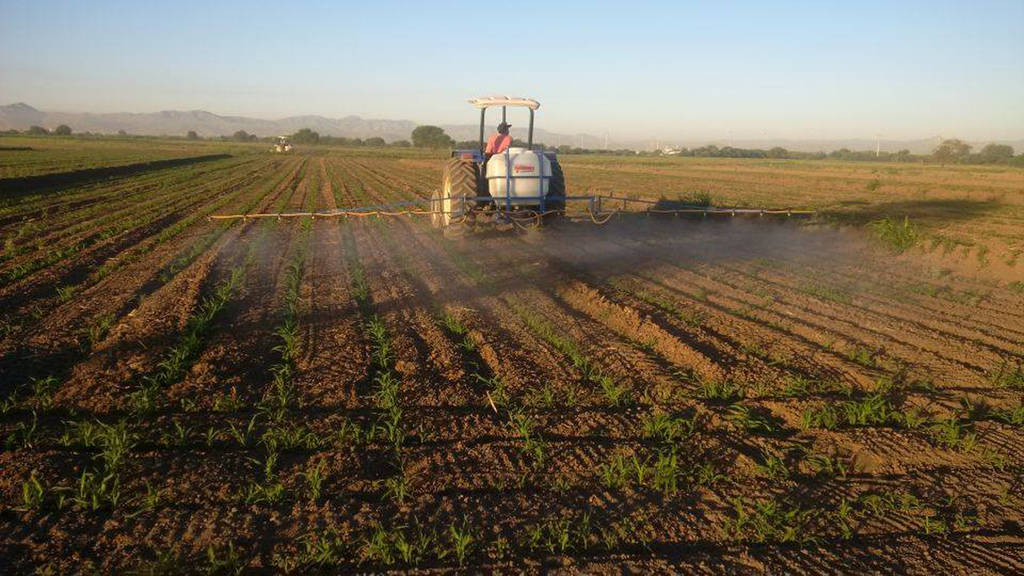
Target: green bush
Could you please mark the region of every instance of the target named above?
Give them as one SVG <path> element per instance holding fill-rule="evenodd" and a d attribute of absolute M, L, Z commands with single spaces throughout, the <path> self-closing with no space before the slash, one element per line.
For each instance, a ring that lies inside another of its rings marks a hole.
<path fill-rule="evenodd" d="M 894 253 L 903 253 L 916 245 L 919 240 L 919 234 L 915 225 L 909 221 L 909 217 L 904 217 L 902 221 L 897 218 L 888 217 L 869 222 L 868 226 L 872 229 L 875 237 L 890 249 Z"/>

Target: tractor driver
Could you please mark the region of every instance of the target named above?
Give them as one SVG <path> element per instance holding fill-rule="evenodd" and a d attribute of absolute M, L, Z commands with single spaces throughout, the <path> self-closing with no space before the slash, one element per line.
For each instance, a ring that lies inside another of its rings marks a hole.
<path fill-rule="evenodd" d="M 489 139 L 485 149 L 485 154 L 488 159 L 495 154 L 502 154 L 511 146 L 512 139 L 509 134 L 510 124 L 503 121 L 497 125 L 497 132 Z"/>

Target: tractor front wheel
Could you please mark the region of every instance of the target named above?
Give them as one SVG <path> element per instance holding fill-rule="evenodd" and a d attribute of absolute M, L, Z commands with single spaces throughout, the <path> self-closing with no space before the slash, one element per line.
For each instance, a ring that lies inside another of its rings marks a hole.
<path fill-rule="evenodd" d="M 431 226 L 436 229 L 444 227 L 443 216 L 442 194 L 440 190 L 434 190 L 431 196 L 430 203 L 430 218 Z"/>

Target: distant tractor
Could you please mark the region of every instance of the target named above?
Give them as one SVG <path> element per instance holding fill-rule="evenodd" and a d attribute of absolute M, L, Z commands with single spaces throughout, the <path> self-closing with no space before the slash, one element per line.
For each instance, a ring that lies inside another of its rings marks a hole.
<path fill-rule="evenodd" d="M 272 151 L 279 153 L 290 152 L 292 148 L 287 136 L 279 136 L 277 139 Z"/>
<path fill-rule="evenodd" d="M 441 189 L 434 192 L 431 198 L 431 222 L 433 227 L 442 229 L 447 233 L 458 233 L 467 227 L 488 219 L 497 224 L 507 224 L 523 222 L 539 223 L 542 218 L 564 214 L 566 196 L 564 175 L 554 153 L 533 150 L 534 115 L 540 104 L 533 99 L 493 96 L 469 100 L 471 104 L 480 110 L 479 149 L 454 150 L 444 169 Z M 529 109 L 529 124 L 526 147 L 511 146 L 503 152 L 490 155 L 485 154 L 485 123 L 486 109 L 499 106 L 502 111 L 502 124 L 507 119 L 507 107 L 520 107 Z"/>

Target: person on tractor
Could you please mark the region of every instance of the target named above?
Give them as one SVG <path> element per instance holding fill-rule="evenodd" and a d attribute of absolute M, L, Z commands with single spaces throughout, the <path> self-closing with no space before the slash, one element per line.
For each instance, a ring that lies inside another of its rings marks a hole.
<path fill-rule="evenodd" d="M 509 131 L 511 125 L 503 121 L 497 125 L 497 132 L 489 139 L 485 149 L 485 155 L 488 160 L 492 155 L 504 153 L 510 147 L 512 140 Z"/>

